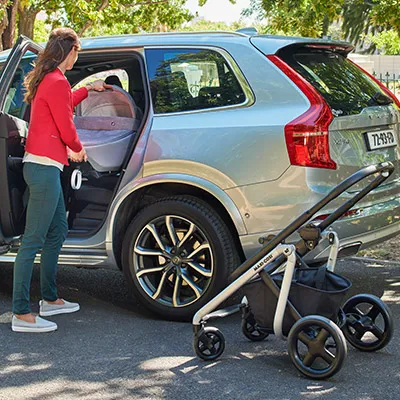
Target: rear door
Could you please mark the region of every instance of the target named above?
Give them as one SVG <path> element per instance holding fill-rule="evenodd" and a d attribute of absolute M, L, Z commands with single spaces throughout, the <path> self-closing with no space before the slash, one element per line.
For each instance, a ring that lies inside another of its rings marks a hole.
<path fill-rule="evenodd" d="M 32 63 L 38 54 L 43 48 L 24 36 L 20 36 L 6 60 L 3 52 L 3 64 L 0 76 L 0 182 L 1 186 L 0 195 L 0 228 L 3 237 L 8 238 L 21 234 L 24 227 L 23 216 L 24 212 L 23 201 L 24 184 L 22 176 L 23 137 L 26 133 L 29 119 L 29 110 L 23 99 L 23 80 L 25 76 L 33 67 Z"/>

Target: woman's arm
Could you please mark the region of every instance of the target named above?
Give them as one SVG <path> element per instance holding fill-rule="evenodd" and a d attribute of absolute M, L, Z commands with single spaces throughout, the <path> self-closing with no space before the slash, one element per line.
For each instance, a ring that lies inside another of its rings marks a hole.
<path fill-rule="evenodd" d="M 84 87 L 78 89 L 72 92 L 73 106 L 74 107 L 75 107 L 88 96 L 88 92 L 91 90 L 99 91 L 103 91 L 107 89 L 112 89 L 112 86 L 110 85 L 105 84 L 102 80 L 98 80 L 88 84 Z"/>
<path fill-rule="evenodd" d="M 70 86 L 67 80 L 62 79 L 55 82 L 52 88 L 52 92 L 48 99 L 48 104 L 55 123 L 60 133 L 61 139 L 72 151 L 79 153 L 82 149 L 82 145 L 78 137 L 73 120 L 73 99 Z"/>
<path fill-rule="evenodd" d="M 75 107 L 86 98 L 88 97 L 88 93 L 89 89 L 88 84 L 87 86 L 79 88 L 79 89 L 72 91 L 72 95 L 73 107 Z"/>

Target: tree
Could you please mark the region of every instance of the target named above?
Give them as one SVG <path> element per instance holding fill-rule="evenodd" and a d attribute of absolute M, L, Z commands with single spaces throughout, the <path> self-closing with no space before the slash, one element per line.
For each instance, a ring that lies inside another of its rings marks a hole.
<path fill-rule="evenodd" d="M 185 7 L 186 0 L 64 0 L 19 0 L 18 7 L 19 20 L 18 27 L 19 33 L 34 39 L 35 31 L 39 33 L 41 40 L 44 27 L 68 26 L 76 30 L 80 36 L 128 33 L 135 33 L 143 31 L 151 32 L 175 29 L 194 17 Z M 48 19 L 44 22 L 38 22 L 39 26 L 35 28 L 36 17 L 41 10 L 46 14 Z M 199 5 L 204 5 L 207 0 L 199 0 Z M 233 4 L 236 0 L 230 0 Z"/>
<path fill-rule="evenodd" d="M 396 31 L 392 29 L 393 30 L 384 31 L 379 33 L 375 35 L 368 35 L 366 39 L 371 41 L 382 54 L 389 55 L 400 55 L 400 35 Z"/>
<path fill-rule="evenodd" d="M 34 24 L 38 13 L 43 10 L 48 16 L 46 23 L 54 27 L 63 25 L 71 27 L 80 35 L 85 35 L 88 30 L 96 31 L 99 27 L 106 28 L 113 33 L 121 33 L 120 28 L 125 33 L 131 33 L 143 30 L 156 30 L 164 25 L 172 29 L 193 18 L 188 10 L 184 8 L 185 0 L 62 0 L 58 1 L 52 0 L 20 0 L 19 7 L 19 34 L 23 34 L 33 39 L 34 34 Z"/>
<path fill-rule="evenodd" d="M 185 8 L 186 0 L 136 0 L 136 3 L 131 0 L 116 1 L 109 0 L 108 5 L 102 8 L 101 13 L 82 12 L 82 10 L 76 13 L 76 2 L 71 4 L 69 9 L 67 9 L 67 20 L 73 24 L 73 28 L 78 31 L 80 35 L 106 34 L 119 33 L 135 33 L 143 31 L 150 32 L 175 30 L 181 27 L 183 23 L 192 20 L 194 16 Z M 90 2 L 92 7 L 99 9 L 104 5 L 105 0 L 96 2 Z M 199 0 L 199 5 L 203 6 L 208 0 Z M 228 0 L 233 4 L 237 0 Z"/>
<path fill-rule="evenodd" d="M 7 9 L 9 5 L 9 0 L 0 0 L 0 35 L 2 35 L 8 25 L 8 16 Z M 1 40 L 0 45 L 0 50 L 3 50 L 3 45 Z"/>
<path fill-rule="evenodd" d="M 34 27 L 34 35 L 35 41 L 39 43 L 43 43 L 47 41 L 49 36 L 50 27 L 49 26 L 44 20 L 40 19 L 36 19 Z"/>
<path fill-rule="evenodd" d="M 17 16 L 18 0 L 14 0 L 12 1 L 8 1 L 7 11 L 7 25 L 4 30 L 2 36 L 1 44 L 3 49 L 7 49 L 12 47 L 14 42 L 16 21 Z"/>
<path fill-rule="evenodd" d="M 195 22 L 188 25 L 182 26 L 177 29 L 179 31 L 234 31 L 244 27 L 244 24 L 240 22 L 235 22 L 229 25 L 224 22 L 214 22 L 203 19 L 200 19 Z"/>
<path fill-rule="evenodd" d="M 328 34 L 329 26 L 335 21 L 339 21 L 344 38 L 356 44 L 362 44 L 366 35 L 379 33 L 393 28 L 398 33 L 400 33 L 400 0 L 394 0 L 287 0 L 251 0 L 251 7 L 245 11 L 245 15 L 254 14 L 261 18 L 265 18 L 268 25 L 266 29 L 273 32 L 279 31 L 287 34 L 318 37 Z"/>
<path fill-rule="evenodd" d="M 285 34 L 318 37 L 327 34 L 330 25 L 340 14 L 344 0 L 339 0 L 335 2 L 326 0 L 252 0 L 250 8 L 244 11 L 244 15 L 256 15 L 260 18 L 266 19 L 268 25 L 267 29 L 271 32 L 280 32 Z"/>
<path fill-rule="evenodd" d="M 37 15 L 41 10 L 49 14 L 62 7 L 61 3 L 54 0 L 19 0 L 18 7 L 18 31 L 19 35 L 24 35 L 32 39 L 34 38 L 34 26 Z"/>

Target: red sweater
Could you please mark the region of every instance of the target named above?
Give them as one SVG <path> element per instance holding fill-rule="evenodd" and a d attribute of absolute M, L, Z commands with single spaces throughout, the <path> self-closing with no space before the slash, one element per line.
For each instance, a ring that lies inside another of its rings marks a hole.
<path fill-rule="evenodd" d="M 67 147 L 76 152 L 80 152 L 82 148 L 73 120 L 73 108 L 88 96 L 88 90 L 84 87 L 72 92 L 68 81 L 60 69 L 56 68 L 55 70 L 47 74 L 38 86 L 37 92 L 32 102 L 31 112 L 31 116 L 25 150 L 31 154 L 48 157 L 67 166 L 68 163 Z"/>

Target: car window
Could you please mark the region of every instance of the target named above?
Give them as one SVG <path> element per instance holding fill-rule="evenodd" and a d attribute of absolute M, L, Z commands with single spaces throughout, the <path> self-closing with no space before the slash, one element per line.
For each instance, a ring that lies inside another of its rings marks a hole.
<path fill-rule="evenodd" d="M 24 97 L 25 91 L 23 84 L 24 79 L 26 75 L 33 67 L 33 62 L 36 57 L 31 57 L 33 56 L 22 59 L 15 73 L 6 96 L 3 108 L 3 112 L 18 118 L 23 119 L 27 105 L 24 101 Z"/>
<path fill-rule="evenodd" d="M 236 77 L 224 57 L 217 52 L 212 50 L 182 49 L 177 50 L 173 49 L 151 49 L 146 51 L 146 58 L 153 104 L 156 113 L 165 113 L 187 111 L 234 105 L 245 102 L 245 95 Z"/>
<path fill-rule="evenodd" d="M 282 54 L 282 58 L 293 68 L 316 88 L 325 99 L 336 116 L 359 114 L 365 107 L 380 105 L 374 99 L 378 93 L 384 95 L 382 89 L 367 75 L 342 55 L 328 51 L 298 51 L 300 52 Z"/>
<path fill-rule="evenodd" d="M 114 69 L 100 72 L 89 76 L 84 79 L 74 86 L 74 89 L 76 89 L 86 85 L 91 82 L 93 82 L 97 80 L 101 80 L 105 81 L 110 84 L 116 85 L 122 87 L 125 91 L 129 91 L 129 79 L 128 75 L 126 71 L 122 69 Z"/>

